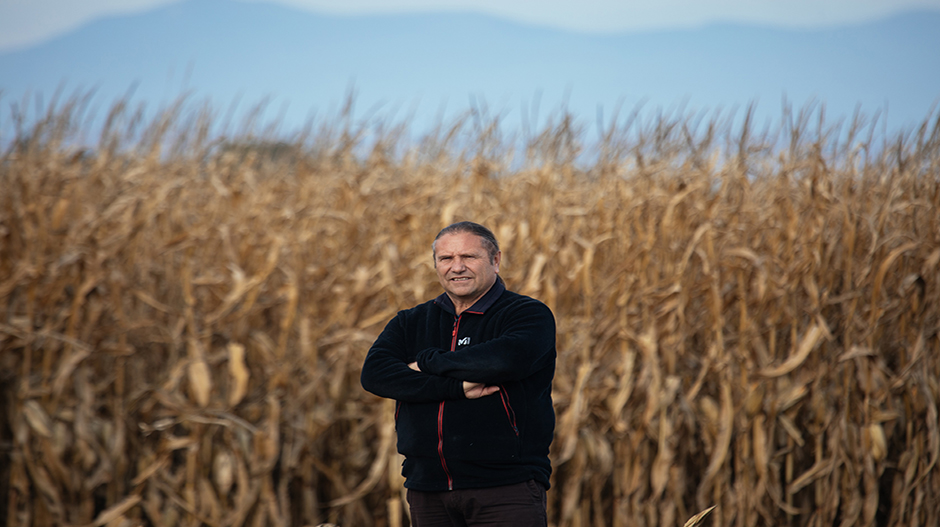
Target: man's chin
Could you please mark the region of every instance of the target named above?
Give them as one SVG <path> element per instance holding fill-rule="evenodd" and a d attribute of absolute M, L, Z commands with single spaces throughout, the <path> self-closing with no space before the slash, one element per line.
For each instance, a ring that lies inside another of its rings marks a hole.
<path fill-rule="evenodd" d="M 461 297 L 471 294 L 474 290 L 473 282 L 462 282 L 456 283 L 452 282 L 447 285 L 450 286 L 446 288 L 450 293 L 456 296 Z"/>

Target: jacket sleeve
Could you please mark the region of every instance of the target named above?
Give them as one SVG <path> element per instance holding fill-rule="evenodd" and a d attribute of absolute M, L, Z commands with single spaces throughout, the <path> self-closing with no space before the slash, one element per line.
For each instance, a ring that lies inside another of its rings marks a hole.
<path fill-rule="evenodd" d="M 388 323 L 368 352 L 361 371 L 360 382 L 364 389 L 378 396 L 411 403 L 434 402 L 451 399 L 465 399 L 462 381 L 452 377 L 448 377 L 412 370 L 407 365 L 415 359 L 409 360 L 403 326 L 403 317 L 401 313 Z"/>
<path fill-rule="evenodd" d="M 424 372 L 474 382 L 492 384 L 525 379 L 554 361 L 556 356 L 555 345 L 555 321 L 550 309 L 541 302 L 530 299 L 509 312 L 501 323 L 501 328 L 497 337 L 482 343 L 468 346 L 457 351 L 445 352 L 441 349 L 431 348 L 419 351 L 416 358 L 419 368 Z"/>

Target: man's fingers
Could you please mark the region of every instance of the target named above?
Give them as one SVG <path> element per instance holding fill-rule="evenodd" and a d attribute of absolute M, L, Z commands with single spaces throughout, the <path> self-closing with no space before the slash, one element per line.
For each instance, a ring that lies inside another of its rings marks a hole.
<path fill-rule="evenodd" d="M 493 394 L 499 390 L 499 386 L 488 386 L 482 383 L 473 383 L 468 381 L 464 381 L 463 384 L 465 395 L 468 399 L 474 399 Z"/>
<path fill-rule="evenodd" d="M 409 363 L 408 366 L 411 369 L 415 371 L 421 371 L 416 361 L 415 362 Z"/>
<path fill-rule="evenodd" d="M 468 399 L 473 398 L 472 393 L 474 389 L 477 385 L 475 383 L 471 383 L 467 381 L 463 381 L 462 385 L 465 395 Z"/>

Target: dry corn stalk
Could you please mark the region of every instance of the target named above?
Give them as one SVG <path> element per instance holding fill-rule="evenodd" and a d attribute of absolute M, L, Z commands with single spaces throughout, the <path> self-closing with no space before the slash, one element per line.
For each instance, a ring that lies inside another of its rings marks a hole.
<path fill-rule="evenodd" d="M 408 520 L 394 440 L 392 407 L 358 388 L 358 369 L 372 340 L 395 312 L 437 294 L 428 242 L 445 223 L 465 218 L 487 223 L 499 234 L 505 258 L 501 273 L 511 288 L 540 297 L 557 315 L 559 357 L 554 389 L 558 419 L 549 514 L 557 526 L 700 524 L 710 518 L 715 525 L 937 524 L 940 492 L 938 405 L 940 398 L 940 280 L 940 144 L 935 126 L 891 147 L 857 149 L 858 126 L 845 139 L 807 131 L 807 115 L 787 115 L 789 149 L 778 150 L 774 139 L 732 134 L 716 121 L 700 132 L 697 119 L 664 118 L 607 133 L 594 163 L 576 163 L 578 146 L 570 118 L 552 122 L 527 145 L 523 163 L 497 156 L 495 127 L 475 138 L 459 126 L 410 147 L 401 136 L 331 123 L 289 144 L 236 136 L 221 146 L 205 141 L 207 123 L 186 118 L 182 104 L 147 124 L 117 106 L 99 145 L 77 152 L 68 135 L 81 108 L 75 101 L 24 128 L 0 157 L 0 332 L 0 445 L 11 445 L 9 469 L 0 468 L 8 524 L 100 525 L 406 525 Z M 460 146 L 474 139 L 487 146 L 471 159 L 460 156 Z"/>

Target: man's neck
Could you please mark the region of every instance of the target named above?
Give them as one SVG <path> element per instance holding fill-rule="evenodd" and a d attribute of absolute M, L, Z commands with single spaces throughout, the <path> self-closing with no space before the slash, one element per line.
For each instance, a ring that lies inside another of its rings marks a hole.
<path fill-rule="evenodd" d="M 495 280 L 482 294 L 467 302 L 465 302 L 448 294 L 449 297 L 454 306 L 455 312 L 458 316 L 478 302 L 481 299 L 492 289 L 496 282 Z"/>
<path fill-rule="evenodd" d="M 465 304 L 460 300 L 453 298 L 455 297 L 450 297 L 452 302 L 454 306 L 455 312 L 458 316 L 465 311 L 471 307 L 481 298 L 485 295 L 485 293 Z"/>

